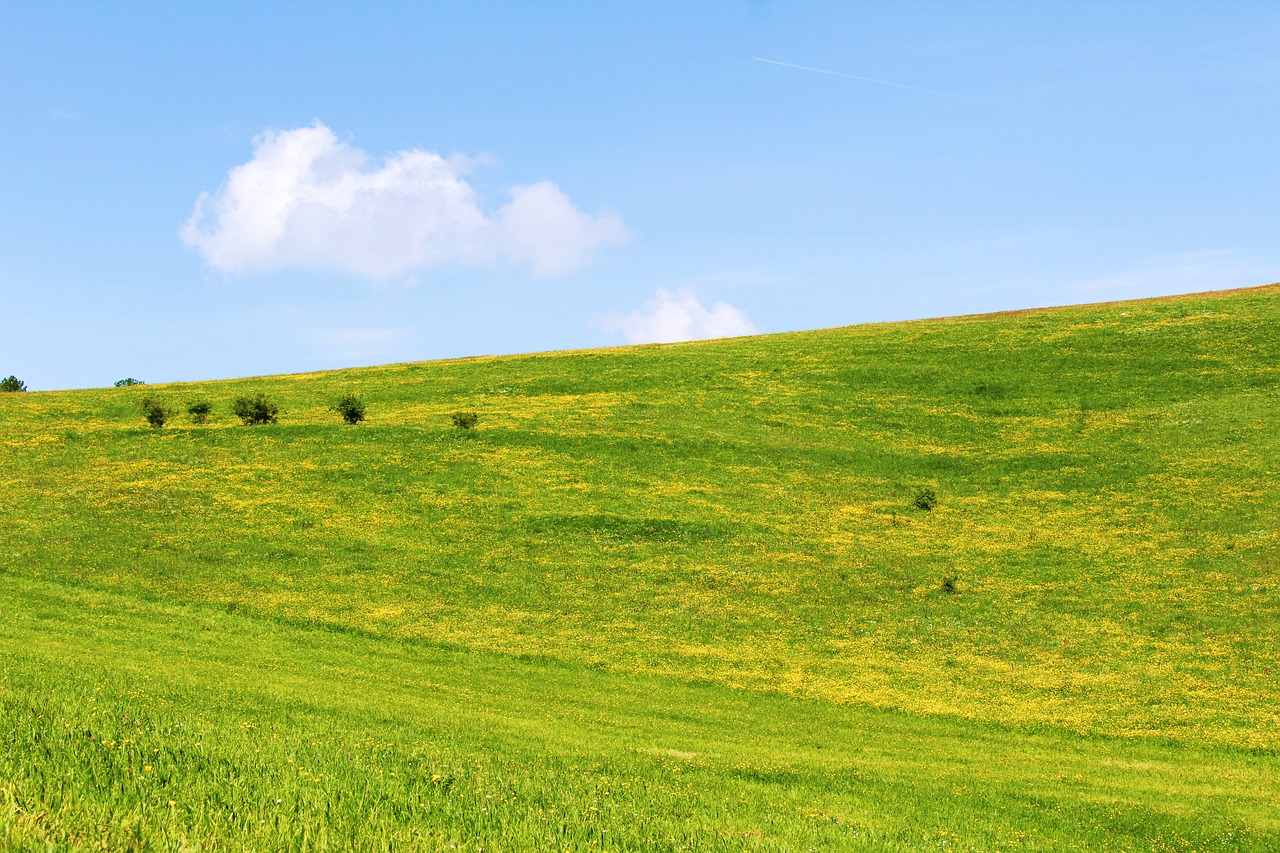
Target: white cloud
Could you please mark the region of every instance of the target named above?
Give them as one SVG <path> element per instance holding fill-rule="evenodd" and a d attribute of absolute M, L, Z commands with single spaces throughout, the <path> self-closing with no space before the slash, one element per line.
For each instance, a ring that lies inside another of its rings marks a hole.
<path fill-rule="evenodd" d="M 629 344 L 664 343 L 757 334 L 758 330 L 741 310 L 723 301 L 717 302 L 709 309 L 703 306 L 692 292 L 680 287 L 675 293 L 659 287 L 654 296 L 645 301 L 641 309 L 625 314 L 607 315 L 598 322 L 606 332 L 620 332 Z"/>
<path fill-rule="evenodd" d="M 535 274 L 543 276 L 555 276 L 577 268 L 597 245 L 624 242 L 628 234 L 620 220 L 613 216 L 594 218 L 577 210 L 559 188 L 548 180 L 536 184 L 511 188 L 512 201 L 499 210 L 495 218 L 499 233 L 498 240 L 504 253 L 517 262 L 528 262 Z"/>
<path fill-rule="evenodd" d="M 226 184 L 214 194 L 202 193 L 180 234 L 185 243 L 197 251 L 210 266 L 233 274 L 298 267 L 343 271 L 382 281 L 431 266 L 488 264 L 502 258 L 528 266 L 536 276 L 556 276 L 583 266 L 600 245 L 626 242 L 628 231 L 615 215 L 593 217 L 578 211 L 556 185 L 547 181 L 510 188 L 511 201 L 489 216 L 481 208 L 477 194 L 464 177 L 474 161 L 415 149 L 398 152 L 373 165 L 363 150 L 340 142 L 330 129 L 318 122 L 311 127 L 266 132 L 255 139 L 253 159 L 230 170 Z"/>

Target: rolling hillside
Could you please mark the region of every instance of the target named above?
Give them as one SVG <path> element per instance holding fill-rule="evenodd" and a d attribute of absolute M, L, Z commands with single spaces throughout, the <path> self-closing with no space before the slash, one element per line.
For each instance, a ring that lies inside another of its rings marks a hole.
<path fill-rule="evenodd" d="M 1280 848 L 1280 428 L 1280 285 L 1194 296 L 671 345 L 460 360 L 232 381 L 0 396 L 0 839 L 15 849 L 278 849 L 640 849 L 1263 850 Z M 201 398 L 215 406 L 209 423 L 148 428 L 137 403 L 153 394 L 180 411 Z M 279 424 L 245 427 L 229 413 L 235 396 L 262 392 L 281 404 Z M 368 402 L 368 421 L 350 427 L 328 408 L 349 390 Z M 478 412 L 476 430 L 454 429 L 451 412 Z"/>

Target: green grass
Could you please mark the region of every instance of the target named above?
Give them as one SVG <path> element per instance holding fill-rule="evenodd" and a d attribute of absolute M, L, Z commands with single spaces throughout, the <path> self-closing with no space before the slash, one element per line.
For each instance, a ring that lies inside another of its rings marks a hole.
<path fill-rule="evenodd" d="M 1202 296 L 675 345 L 444 362 L 223 382 L 0 396 L 0 838 L 16 848 L 492 849 L 1267 850 L 1280 846 L 1280 498 L 1274 492 L 1280 448 L 1280 287 Z M 152 393 L 180 412 L 198 398 L 215 403 L 209 424 L 149 429 L 136 406 Z M 262 392 L 282 405 L 279 425 L 244 427 L 229 412 L 234 397 Z M 348 427 L 328 407 L 349 391 L 368 403 L 366 423 Z M 480 414 L 474 431 L 450 425 L 457 410 Z M 938 496 L 930 512 L 912 505 L 925 488 Z"/>

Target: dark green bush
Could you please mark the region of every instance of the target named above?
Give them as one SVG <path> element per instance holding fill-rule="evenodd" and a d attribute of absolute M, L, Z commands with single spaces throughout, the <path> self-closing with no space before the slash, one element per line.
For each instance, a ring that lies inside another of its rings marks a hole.
<path fill-rule="evenodd" d="M 11 375 L 6 378 L 0 380 L 0 392 L 23 392 L 27 390 L 25 383 Z"/>
<path fill-rule="evenodd" d="M 973 395 L 998 400 L 1002 400 L 1008 398 L 1010 394 L 1008 387 L 1004 384 L 997 382 L 990 381 L 978 383 L 973 389 Z"/>
<path fill-rule="evenodd" d="M 125 387 L 145 384 L 143 381 L 130 377 L 115 381 L 114 387 Z"/>
<path fill-rule="evenodd" d="M 244 425 L 265 424 L 272 424 L 277 422 L 279 411 L 279 407 L 262 393 L 252 396 L 241 396 L 235 399 L 232 406 L 233 413 L 242 420 Z"/>
<path fill-rule="evenodd" d="M 162 428 L 172 416 L 172 410 L 166 407 L 158 397 L 148 395 L 139 402 L 139 407 L 144 417 L 152 428 Z"/>
<path fill-rule="evenodd" d="M 478 424 L 478 414 L 474 412 L 463 412 L 459 411 L 454 413 L 451 417 L 452 422 L 454 426 L 460 429 L 472 429 Z"/>
<path fill-rule="evenodd" d="M 353 393 L 348 393 L 339 398 L 337 402 L 330 409 L 338 412 L 347 424 L 358 424 L 364 420 L 366 408 L 364 403 L 359 396 Z"/>
<path fill-rule="evenodd" d="M 942 578 L 941 589 L 944 593 L 949 595 L 957 592 L 957 577 L 954 575 L 949 575 Z"/>
<path fill-rule="evenodd" d="M 918 493 L 913 502 L 913 506 L 918 509 L 928 511 L 933 509 L 937 504 L 936 492 L 931 488 L 925 488 Z"/>
<path fill-rule="evenodd" d="M 207 401 L 202 400 L 192 403 L 187 410 L 193 422 L 197 424 L 203 424 L 207 422 L 209 416 L 212 411 L 212 404 Z"/>

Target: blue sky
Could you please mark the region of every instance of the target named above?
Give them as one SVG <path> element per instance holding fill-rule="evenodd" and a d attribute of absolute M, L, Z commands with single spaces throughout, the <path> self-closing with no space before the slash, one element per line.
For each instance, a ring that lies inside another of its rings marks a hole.
<path fill-rule="evenodd" d="M 0 6 L 0 375 L 16 374 L 35 389 L 101 386 L 128 375 L 155 382 L 301 371 L 364 364 L 786 330 L 1247 286 L 1280 280 L 1280 4 L 1270 3 L 318 3 L 8 3 Z"/>

